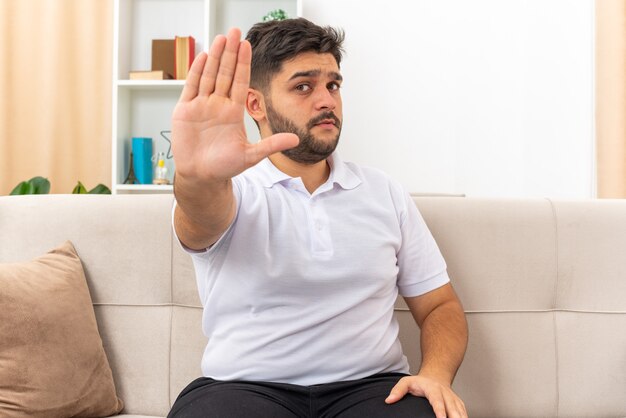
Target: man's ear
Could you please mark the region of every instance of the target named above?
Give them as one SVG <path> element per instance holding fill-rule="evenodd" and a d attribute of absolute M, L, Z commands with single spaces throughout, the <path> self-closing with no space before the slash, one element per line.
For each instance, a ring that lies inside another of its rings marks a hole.
<path fill-rule="evenodd" d="M 258 123 L 266 118 L 264 98 L 263 94 L 260 91 L 250 88 L 249 87 L 248 91 L 246 103 L 246 108 L 251 117 Z"/>

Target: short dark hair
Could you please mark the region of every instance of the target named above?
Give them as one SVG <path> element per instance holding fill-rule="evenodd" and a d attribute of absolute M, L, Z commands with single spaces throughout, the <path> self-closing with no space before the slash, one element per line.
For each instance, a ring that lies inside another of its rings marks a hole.
<path fill-rule="evenodd" d="M 269 21 L 255 24 L 249 31 L 246 38 L 251 44 L 252 48 L 251 79 L 250 87 L 266 92 L 272 77 L 282 69 L 282 63 L 293 58 L 301 53 L 312 51 L 319 53 L 331 53 L 340 67 L 343 51 L 342 45 L 345 36 L 343 30 L 333 28 L 329 26 L 321 27 L 303 18 Z"/>

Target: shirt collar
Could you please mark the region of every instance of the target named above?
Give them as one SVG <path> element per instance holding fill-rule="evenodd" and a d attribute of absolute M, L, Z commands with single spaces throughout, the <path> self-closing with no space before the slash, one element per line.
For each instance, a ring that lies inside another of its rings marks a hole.
<path fill-rule="evenodd" d="M 345 163 L 341 159 L 335 151 L 328 159 L 331 170 L 329 181 L 325 184 L 336 184 L 344 189 L 348 190 L 356 188 L 362 182 L 358 175 Z M 256 167 L 256 175 L 265 188 L 271 188 L 276 184 L 291 180 L 293 178 L 278 169 L 268 158 L 264 158 Z"/>
<path fill-rule="evenodd" d="M 269 159 L 270 158 L 265 158 L 254 167 L 255 171 L 256 171 L 255 175 L 260 181 L 264 187 L 269 188 L 273 187 L 274 184 L 280 183 L 291 179 L 291 177 L 278 169 Z"/>
<path fill-rule="evenodd" d="M 350 168 L 350 166 L 343 162 L 336 151 L 329 157 L 328 161 L 331 168 L 330 181 L 331 184 L 336 184 L 346 190 L 350 190 L 359 186 L 362 182 L 358 175 Z"/>

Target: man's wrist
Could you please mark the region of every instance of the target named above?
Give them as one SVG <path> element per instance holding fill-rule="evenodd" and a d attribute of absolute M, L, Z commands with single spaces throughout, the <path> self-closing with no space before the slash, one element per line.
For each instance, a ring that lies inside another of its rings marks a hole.
<path fill-rule="evenodd" d="M 441 384 L 446 386 L 451 387 L 454 377 L 448 372 L 432 368 L 424 367 L 420 369 L 417 375 L 429 379 L 434 380 Z"/>
<path fill-rule="evenodd" d="M 173 188 L 175 196 L 182 193 L 183 195 L 190 194 L 194 195 L 196 191 L 202 190 L 207 191 L 226 189 L 230 186 L 231 179 L 207 180 L 192 176 L 186 176 L 175 170 L 173 178 Z"/>

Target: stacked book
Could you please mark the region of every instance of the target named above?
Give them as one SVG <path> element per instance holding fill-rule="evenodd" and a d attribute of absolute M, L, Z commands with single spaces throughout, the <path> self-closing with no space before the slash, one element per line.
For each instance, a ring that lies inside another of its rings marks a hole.
<path fill-rule="evenodd" d="M 187 78 L 188 71 L 195 56 L 195 39 L 191 36 L 186 36 L 182 37 L 176 36 L 175 39 L 153 39 L 152 46 L 151 71 L 131 71 L 129 74 L 129 80 L 163 80 L 174 79 L 183 80 Z"/>
<path fill-rule="evenodd" d="M 187 78 L 188 71 L 195 57 L 195 40 L 192 36 L 180 37 L 176 36 L 175 41 L 175 73 L 174 77 L 179 80 L 183 80 Z"/>

